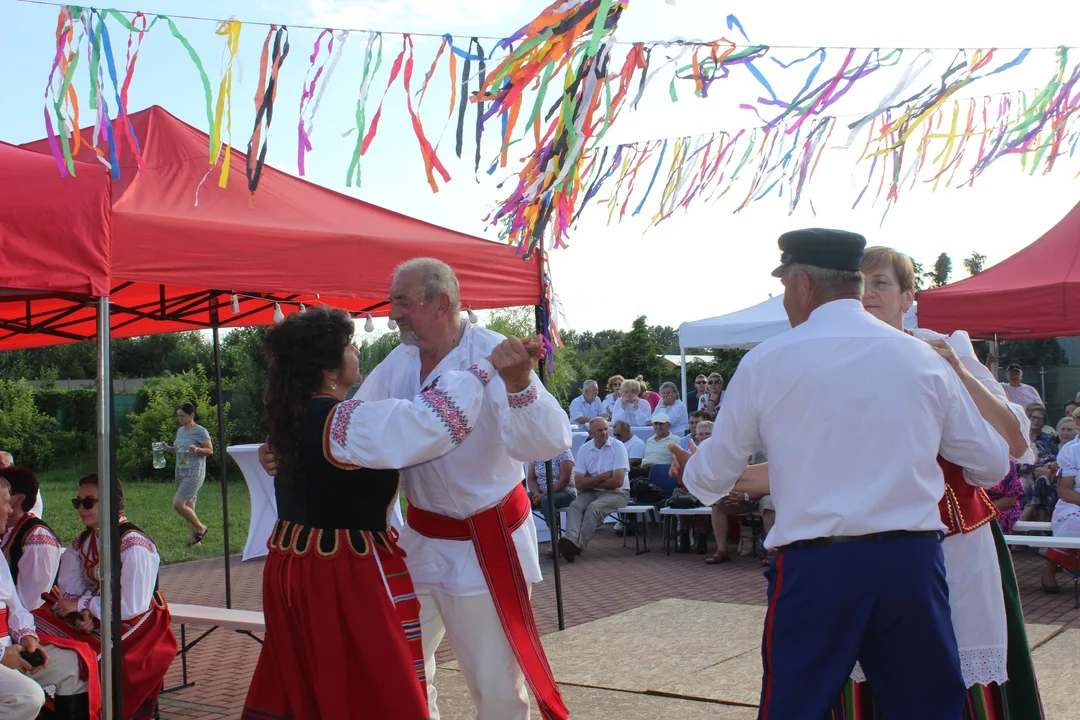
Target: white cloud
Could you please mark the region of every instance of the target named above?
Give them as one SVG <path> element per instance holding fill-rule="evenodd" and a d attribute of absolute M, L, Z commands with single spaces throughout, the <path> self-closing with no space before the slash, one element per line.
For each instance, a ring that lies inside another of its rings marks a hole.
<path fill-rule="evenodd" d="M 439 33 L 491 33 L 501 36 L 513 31 L 517 16 L 524 16 L 525 20 L 543 8 L 532 8 L 533 3 L 510 0 L 491 2 L 476 0 L 307 0 L 304 11 L 305 23 L 341 28 L 373 29 L 391 31 Z"/>

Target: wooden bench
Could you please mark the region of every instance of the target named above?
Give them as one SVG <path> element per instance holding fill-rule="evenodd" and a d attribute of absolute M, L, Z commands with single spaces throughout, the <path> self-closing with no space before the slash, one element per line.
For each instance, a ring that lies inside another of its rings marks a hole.
<path fill-rule="evenodd" d="M 1072 568 L 1063 568 L 1072 575 L 1074 583 L 1074 592 L 1075 606 L 1080 609 L 1080 537 L 1064 537 L 1017 535 L 1005 535 L 1004 539 L 1007 544 L 1032 547 L 1051 548 L 1058 548 L 1076 551 Z"/>
<path fill-rule="evenodd" d="M 187 662 L 187 652 L 219 628 L 224 628 L 250 637 L 262 645 L 262 640 L 253 633 L 266 631 L 263 612 L 196 605 L 170 603 L 169 608 L 172 622 L 180 625 L 181 630 L 179 654 L 182 662 L 182 675 L 181 684 L 164 689 L 164 693 L 193 686 L 194 682 L 188 681 Z M 186 637 L 186 628 L 188 624 L 199 626 L 210 626 L 207 630 L 188 644 Z"/>

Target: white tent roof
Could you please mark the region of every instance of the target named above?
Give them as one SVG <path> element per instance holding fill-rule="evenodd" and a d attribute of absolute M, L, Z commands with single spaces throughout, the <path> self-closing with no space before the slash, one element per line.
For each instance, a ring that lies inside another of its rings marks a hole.
<path fill-rule="evenodd" d="M 722 316 L 683 323 L 679 329 L 680 345 L 681 349 L 692 348 L 727 348 L 748 349 L 791 328 L 783 304 L 782 294 L 756 305 Z M 914 304 L 904 318 L 905 327 L 911 329 L 917 327 L 917 311 Z"/>

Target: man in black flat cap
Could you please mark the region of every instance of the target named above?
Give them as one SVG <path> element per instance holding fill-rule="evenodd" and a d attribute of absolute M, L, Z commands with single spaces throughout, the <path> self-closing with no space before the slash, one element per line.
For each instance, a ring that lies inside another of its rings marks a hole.
<path fill-rule="evenodd" d="M 1023 383 L 1023 371 L 1021 365 L 1013 363 L 1006 368 L 1006 376 L 1007 382 L 1001 383 L 1003 389 L 1009 401 L 1024 407 L 1031 403 L 1043 403 L 1038 390 L 1031 385 Z"/>
<path fill-rule="evenodd" d="M 691 458 L 674 449 L 686 489 L 710 506 L 734 488 L 751 490 L 740 478 L 751 455 L 764 450 L 769 457 L 767 486 L 778 512 L 764 545 L 777 551 L 768 571 L 769 603 L 762 643 L 764 669 L 759 718 L 770 720 L 818 720 L 829 715 L 856 661 L 860 662 L 883 717 L 928 720 L 957 720 L 964 711 L 965 689 L 950 612 L 941 543 L 944 534 L 937 503 L 945 491 L 937 454 L 967 469 L 967 481 L 988 487 L 996 485 L 1009 469 L 1007 444 L 983 419 L 952 368 L 928 345 L 878 320 L 863 309 L 861 262 L 866 240 L 859 234 L 837 230 L 811 229 L 787 233 L 780 238 L 781 264 L 774 273 L 785 285 L 784 305 L 793 328 L 748 352 L 730 382 L 715 433 Z"/>

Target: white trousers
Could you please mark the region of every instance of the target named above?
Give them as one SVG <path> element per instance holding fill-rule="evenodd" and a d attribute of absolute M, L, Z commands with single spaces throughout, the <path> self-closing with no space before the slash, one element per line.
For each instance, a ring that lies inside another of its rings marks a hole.
<path fill-rule="evenodd" d="M 87 692 L 87 682 L 79 678 L 79 664 L 78 657 L 74 651 L 53 647 L 45 647 L 50 659 L 48 666 L 31 675 L 27 675 L 0 665 L 0 720 L 35 720 L 45 701 L 43 686 L 55 686 L 58 695 L 73 695 Z"/>
<path fill-rule="evenodd" d="M 456 596 L 433 590 L 416 590 L 422 607 L 420 615 L 430 715 L 431 720 L 440 720 L 435 685 L 435 653 L 444 636 L 448 636 L 465 682 L 477 711 L 476 720 L 529 720 L 530 706 L 523 673 L 502 628 L 498 614 L 490 595 Z"/>

